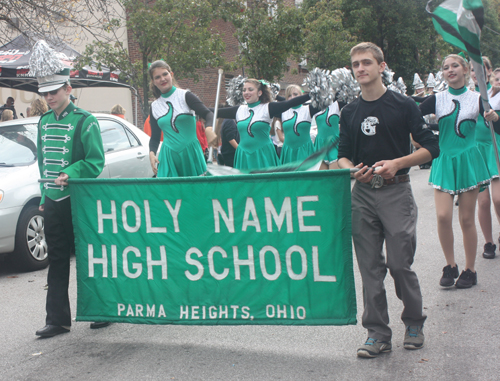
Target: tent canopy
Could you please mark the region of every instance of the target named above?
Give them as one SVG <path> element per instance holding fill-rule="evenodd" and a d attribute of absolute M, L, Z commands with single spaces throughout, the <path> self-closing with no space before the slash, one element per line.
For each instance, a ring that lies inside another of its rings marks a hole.
<path fill-rule="evenodd" d="M 25 36 L 20 35 L 8 43 L 0 47 L 0 87 L 4 87 L 33 92 L 38 92 L 38 83 L 35 77 L 29 76 L 29 60 L 32 54 L 30 45 Z M 74 61 L 80 54 L 62 41 L 52 40 L 53 41 L 46 40 L 50 47 L 54 49 L 64 65 L 71 68 L 70 80 L 72 88 L 101 87 L 131 87 L 119 78 L 119 72 L 112 72 L 107 68 L 102 66 L 100 70 L 93 66 L 85 66 L 82 70 L 77 70 L 73 68 Z"/>

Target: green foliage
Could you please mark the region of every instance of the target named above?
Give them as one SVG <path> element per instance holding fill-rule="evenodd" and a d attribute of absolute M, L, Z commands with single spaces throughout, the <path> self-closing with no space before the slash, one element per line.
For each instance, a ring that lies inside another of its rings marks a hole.
<path fill-rule="evenodd" d="M 430 17 L 425 10 L 427 0 L 386 0 L 382 1 L 368 0 L 343 0 L 341 9 L 344 13 L 344 26 L 361 41 L 370 41 L 381 47 L 384 52 L 386 62 L 395 73 L 396 78 L 400 76 L 406 81 L 407 85 L 411 85 L 414 72 L 424 74 L 437 71 L 439 64 L 439 58 L 447 53 L 450 49 L 436 33 Z"/>
<path fill-rule="evenodd" d="M 349 53 L 351 48 L 356 42 L 356 37 L 352 35 L 348 30 L 344 28 L 342 23 L 343 13 L 340 8 L 341 4 L 341 0 L 323 0 L 319 1 L 310 0 L 303 2 L 302 9 L 305 19 L 304 38 L 305 36 L 304 51 L 302 57 L 307 59 L 309 69 L 316 67 L 333 70 L 350 64 L 350 57 Z"/>
<path fill-rule="evenodd" d="M 500 4 L 500 0 L 483 0 L 484 14 L 485 21 L 481 36 L 481 50 L 482 54 L 489 57 L 494 68 L 500 66 L 500 24 L 499 20 Z"/>
<path fill-rule="evenodd" d="M 127 10 L 128 20 L 114 20 L 105 26 L 105 30 L 111 33 L 118 27 L 126 24 L 130 35 L 138 43 L 139 51 L 142 55 L 142 60 L 133 61 L 126 47 L 118 42 L 95 42 L 87 47 L 79 64 L 83 65 L 93 61 L 121 71 L 131 85 L 144 90 L 144 97 L 140 100 L 145 117 L 148 113 L 149 85 L 148 64 L 158 59 L 164 59 L 171 67 L 177 78 L 192 78 L 196 81 L 200 79 L 196 69 L 208 67 L 220 67 L 223 63 L 222 54 L 225 50 L 225 46 L 217 30 L 211 28 L 211 22 L 220 17 L 227 17 L 227 13 L 234 7 L 234 2 L 221 0 L 198 0 L 194 1 L 174 0 L 157 0 L 153 2 L 146 0 L 120 0 Z"/>
<path fill-rule="evenodd" d="M 239 14 L 234 14 L 231 19 L 237 30 L 235 34 L 240 46 L 239 64 L 248 69 L 248 76 L 273 81 L 282 78 L 287 67 L 287 58 L 299 52 L 303 44 L 303 33 L 304 21 L 301 12 L 294 7 L 285 6 L 282 0 L 255 1 L 247 7 L 241 7 Z"/>

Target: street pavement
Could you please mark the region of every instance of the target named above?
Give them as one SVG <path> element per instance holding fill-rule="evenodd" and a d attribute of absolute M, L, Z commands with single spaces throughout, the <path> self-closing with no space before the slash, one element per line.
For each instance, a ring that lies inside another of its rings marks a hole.
<path fill-rule="evenodd" d="M 361 325 L 362 301 L 361 283 L 355 259 L 355 272 L 358 307 L 358 325 L 352 326 L 160 326 L 117 324 L 98 330 L 91 330 L 87 322 L 75 322 L 70 333 L 47 339 L 36 338 L 35 331 L 44 326 L 46 270 L 29 273 L 17 273 L 5 262 L 0 262 L 0 380 L 281 380 L 500 380 L 500 332 L 499 323 L 500 259 L 487 260 L 482 258 L 483 238 L 478 225 L 478 255 L 477 259 L 478 285 L 466 290 L 442 289 L 438 284 L 445 262 L 437 236 L 433 190 L 427 183 L 429 171 L 412 168 L 411 180 L 419 211 L 417 253 L 414 268 L 419 277 L 424 299 L 424 307 L 428 317 L 424 330 L 426 337 L 425 348 L 412 351 L 403 349 L 404 326 L 400 319 L 402 304 L 396 297 L 391 276 L 387 276 L 386 283 L 393 334 L 393 350 L 374 359 L 356 358 L 356 349 L 366 338 L 366 332 Z M 458 207 L 454 209 L 455 250 L 459 269 L 463 270 L 464 254 L 461 233 L 458 222 Z M 76 310 L 76 284 L 73 257 L 70 289 L 73 317 Z M 500 230 L 498 222 L 494 219 L 494 237 Z"/>

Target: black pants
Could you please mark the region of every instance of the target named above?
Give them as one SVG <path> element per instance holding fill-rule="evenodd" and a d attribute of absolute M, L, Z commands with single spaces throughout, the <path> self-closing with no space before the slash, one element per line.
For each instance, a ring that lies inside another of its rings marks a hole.
<path fill-rule="evenodd" d="M 72 219 L 70 198 L 69 197 L 61 201 L 56 202 L 46 197 L 44 206 L 45 236 L 48 248 L 49 268 L 47 279 L 48 287 L 46 306 L 47 315 L 46 320 L 46 325 L 71 326 L 71 316 L 68 290 L 69 286 L 70 268 L 70 256 L 74 249 L 74 237 Z"/>
<path fill-rule="evenodd" d="M 235 157 L 234 153 L 232 154 L 224 154 L 223 157 L 223 161 L 224 161 L 223 165 L 231 167 L 234 167 L 234 157 Z"/>

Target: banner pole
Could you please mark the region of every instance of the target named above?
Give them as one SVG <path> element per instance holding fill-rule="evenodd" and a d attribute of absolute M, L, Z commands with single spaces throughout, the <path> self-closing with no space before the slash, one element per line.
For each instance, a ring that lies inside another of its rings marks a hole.
<path fill-rule="evenodd" d="M 213 116 L 213 126 L 212 126 L 214 134 L 217 140 L 218 136 L 215 133 L 215 127 L 217 122 L 218 108 L 220 95 L 220 91 L 222 79 L 223 69 L 219 69 L 218 72 L 218 79 L 216 97 Z M 208 135 L 207 138 L 210 144 L 209 151 L 209 156 L 207 162 L 212 164 L 213 160 L 213 147 L 211 146 L 211 142 L 208 138 Z M 212 139 L 210 140 L 213 140 L 213 136 Z"/>

